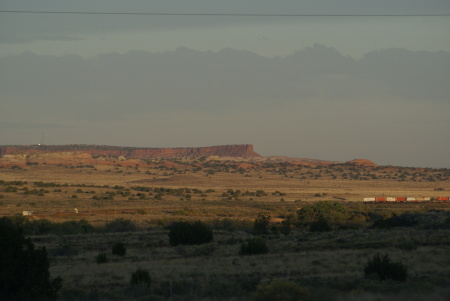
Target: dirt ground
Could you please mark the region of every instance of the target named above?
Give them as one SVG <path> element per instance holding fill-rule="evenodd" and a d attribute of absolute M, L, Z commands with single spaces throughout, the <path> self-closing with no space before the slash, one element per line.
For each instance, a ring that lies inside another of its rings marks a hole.
<path fill-rule="evenodd" d="M 47 218 L 55 220 L 78 219 L 83 218 L 95 223 L 101 223 L 114 218 L 125 216 L 137 221 L 150 218 L 175 218 L 182 216 L 205 219 L 222 217 L 239 219 L 252 218 L 262 210 L 290 212 L 299 209 L 306 203 L 327 200 L 363 204 L 364 197 L 427 197 L 450 196 L 450 188 L 449 171 L 432 169 L 424 170 L 388 167 L 374 168 L 347 166 L 338 166 L 321 168 L 279 164 L 256 164 L 247 169 L 239 168 L 235 162 L 227 163 L 221 162 L 214 164 L 208 162 L 179 165 L 174 169 L 165 161 L 150 167 L 92 166 L 60 166 L 41 164 L 19 169 L 0 169 L 0 179 L 4 184 L 0 189 L 0 215 L 20 214 L 25 210 L 33 211 L 34 218 Z M 185 193 L 177 195 L 164 193 L 159 196 L 154 192 L 138 192 L 135 187 L 174 189 L 197 189 L 197 193 Z M 7 186 L 16 187 L 16 192 L 7 191 Z M 9 185 L 15 181 L 21 181 L 23 185 Z M 24 189 L 35 190 L 34 193 L 25 193 Z"/>

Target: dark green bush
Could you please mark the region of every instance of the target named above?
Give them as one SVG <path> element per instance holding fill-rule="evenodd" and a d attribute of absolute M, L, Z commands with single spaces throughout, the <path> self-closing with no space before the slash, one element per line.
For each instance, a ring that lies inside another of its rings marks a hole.
<path fill-rule="evenodd" d="M 112 247 L 112 253 L 113 255 L 124 256 L 126 253 L 126 248 L 123 243 L 119 242 Z"/>
<path fill-rule="evenodd" d="M 9 217 L 12 223 L 23 228 L 24 233 L 28 235 L 38 235 L 55 234 L 59 235 L 74 234 L 85 234 L 94 232 L 95 228 L 88 221 L 83 219 L 78 221 L 67 221 L 60 223 L 53 222 L 46 219 L 30 220 L 22 216 L 15 217 Z"/>
<path fill-rule="evenodd" d="M 35 220 L 27 222 L 24 226 L 24 230 L 27 234 L 36 235 L 43 235 L 51 233 L 54 229 L 54 222 L 52 222 L 46 219 L 38 219 L 40 220 Z"/>
<path fill-rule="evenodd" d="M 118 218 L 110 222 L 105 225 L 105 231 L 108 232 L 133 232 L 137 230 L 137 227 L 133 221 L 122 218 Z"/>
<path fill-rule="evenodd" d="M 134 272 L 132 273 L 130 283 L 132 286 L 145 287 L 150 287 L 151 283 L 151 277 L 148 271 L 140 268 L 139 268 Z"/>
<path fill-rule="evenodd" d="M 252 255 L 265 254 L 269 251 L 267 246 L 264 240 L 260 238 L 251 238 L 253 239 L 248 239 L 245 241 L 241 243 L 239 255 Z"/>
<path fill-rule="evenodd" d="M 280 228 L 279 229 L 281 234 L 286 235 L 286 236 L 290 234 L 292 230 L 291 227 L 292 226 L 296 223 L 295 221 L 296 217 L 292 215 L 287 215 L 289 216 L 286 216 L 285 220 L 281 222 Z"/>
<path fill-rule="evenodd" d="M 273 280 L 272 282 L 265 284 L 259 285 L 255 293 L 254 298 L 255 301 L 272 301 L 276 300 L 289 301 L 297 301 L 306 300 L 309 293 L 307 289 L 299 286 L 293 282 L 281 280 Z"/>
<path fill-rule="evenodd" d="M 56 299 L 56 293 L 61 287 L 62 280 L 60 277 L 50 280 L 49 265 L 46 249 L 44 248 L 35 249 L 34 245 L 29 238 L 25 238 L 23 234 L 23 230 L 15 225 L 8 218 L 0 218 L 0 300 L 52 300 Z"/>
<path fill-rule="evenodd" d="M 97 265 L 98 264 L 107 263 L 109 261 L 107 257 L 106 253 L 99 253 L 96 258 Z"/>
<path fill-rule="evenodd" d="M 380 254 L 376 254 L 372 259 L 367 262 L 364 269 L 364 273 L 366 278 L 370 278 L 375 277 L 382 281 L 385 280 L 390 279 L 398 281 L 405 281 L 407 278 L 407 267 L 400 262 L 392 262 L 387 253 L 382 256 Z"/>
<path fill-rule="evenodd" d="M 169 238 L 171 246 L 184 245 L 195 245 L 207 243 L 211 242 L 213 239 L 213 233 L 209 226 L 205 224 L 200 221 L 194 222 L 178 222 L 172 223 L 169 227 Z"/>
<path fill-rule="evenodd" d="M 390 218 L 384 219 L 380 219 L 375 221 L 372 226 L 373 228 L 377 228 L 388 229 L 396 227 L 410 227 L 414 226 L 418 224 L 418 220 L 416 215 L 408 213 L 404 213 L 400 215 L 395 215 L 395 214 Z"/>
<path fill-rule="evenodd" d="M 305 225 L 309 225 L 320 220 L 325 220 L 329 224 L 344 224 L 348 221 L 349 217 L 349 213 L 344 205 L 337 203 L 329 201 L 322 201 L 314 203 L 313 205 L 303 207 L 297 212 L 298 220 L 300 224 Z"/>
<path fill-rule="evenodd" d="M 268 234 L 268 230 L 270 221 L 270 216 L 266 216 L 262 214 L 259 214 L 255 220 L 254 223 L 253 231 L 255 235 L 259 235 Z"/>
<path fill-rule="evenodd" d="M 310 226 L 310 231 L 313 232 L 328 232 L 332 230 L 331 226 L 328 223 L 324 218 L 321 218 L 316 221 L 311 223 Z"/>
<path fill-rule="evenodd" d="M 76 221 L 67 221 L 60 223 L 55 223 L 54 226 L 54 233 L 57 234 L 85 234 L 94 232 L 95 230 L 94 226 L 91 225 L 87 220 L 83 219 L 82 220 Z"/>
<path fill-rule="evenodd" d="M 24 230 L 25 225 L 29 222 L 29 219 L 25 216 L 9 216 L 11 217 L 7 217 L 3 218 L 6 219 L 12 223 L 15 227 L 20 228 L 25 232 L 25 228 Z M 28 233 L 23 233 L 26 234 Z"/>

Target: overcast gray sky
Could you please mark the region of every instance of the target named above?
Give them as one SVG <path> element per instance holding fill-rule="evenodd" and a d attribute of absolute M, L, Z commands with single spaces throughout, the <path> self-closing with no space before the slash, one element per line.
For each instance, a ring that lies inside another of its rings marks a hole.
<path fill-rule="evenodd" d="M 450 13 L 450 1 L 442 0 L 327 0 L 293 1 L 240 0 L 220 1 L 211 0 L 119 1 L 17 1 L 3 0 L 0 4 L 1 11 L 141 12 L 154 13 L 350 15 L 361 16 L 179 16 L 49 14 L 0 13 L 0 144 L 32 144 L 41 142 L 43 133 L 46 144 L 100 144 L 149 147 L 172 147 L 251 143 L 261 155 L 281 155 L 343 161 L 366 157 L 380 164 L 450 168 L 450 16 L 434 16 Z"/>

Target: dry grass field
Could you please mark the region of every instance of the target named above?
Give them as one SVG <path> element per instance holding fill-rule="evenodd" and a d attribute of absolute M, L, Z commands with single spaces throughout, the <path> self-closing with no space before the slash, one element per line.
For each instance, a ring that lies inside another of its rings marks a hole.
<path fill-rule="evenodd" d="M 39 233 L 29 234 L 36 246 L 45 246 L 49 254 L 51 275 L 63 277 L 63 285 L 58 298 L 64 300 L 251 300 L 261 286 L 274 280 L 289 281 L 308 291 L 306 300 L 450 300 L 450 234 L 449 203 L 431 203 L 363 204 L 363 197 L 393 196 L 429 197 L 450 196 L 450 171 L 446 169 L 423 169 L 392 167 L 366 167 L 349 165 L 323 166 L 302 166 L 286 163 L 251 163 L 203 161 L 160 160 L 146 166 L 59 166 L 43 164 L 0 169 L 0 216 L 16 217 L 26 210 L 34 211 L 27 222 L 46 220 L 56 223 L 85 220 L 96 228 L 87 234 Z M 296 222 L 297 211 L 320 201 L 328 201 L 341 204 L 360 217 L 344 227 L 332 224 L 332 231 L 314 232 Z M 213 228 L 214 240 L 208 244 L 170 246 L 167 227 L 171 222 L 201 220 Z M 364 278 L 364 266 L 376 253 L 387 254 L 395 261 L 400 261 L 408 267 L 408 279 L 403 282 Z M 252 232 L 255 220 L 259 214 L 270 217 L 270 231 L 261 237 L 267 245 L 269 253 L 250 256 L 239 255 L 241 243 L 255 236 Z M 389 218 L 407 212 L 412 213 L 418 222 L 408 227 L 373 228 L 374 217 Z M 150 288 L 130 286 L 130 275 L 139 268 L 148 270 L 152 279 Z M 107 230 L 117 220 L 130 222 L 136 228 Z M 125 256 L 112 255 L 111 248 L 117 242 L 123 243 L 127 250 Z M 281 234 L 279 228 L 284 220 L 291 220 L 290 233 Z M 96 258 L 101 253 L 105 253 L 108 262 L 98 264 Z"/>

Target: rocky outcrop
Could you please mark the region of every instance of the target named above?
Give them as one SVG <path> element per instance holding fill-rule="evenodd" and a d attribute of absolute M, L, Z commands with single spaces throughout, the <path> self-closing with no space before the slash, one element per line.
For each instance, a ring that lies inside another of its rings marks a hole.
<path fill-rule="evenodd" d="M 371 167 L 378 167 L 378 165 L 370 160 L 366 159 L 353 159 L 355 160 L 348 161 L 345 163 L 358 166 Z"/>
<path fill-rule="evenodd" d="M 148 148 L 126 147 L 108 146 L 86 145 L 38 145 L 16 146 L 6 146 L 0 147 L 0 156 L 11 155 L 19 155 L 26 154 L 29 156 L 34 153 L 67 153 L 72 152 L 88 154 L 95 158 L 100 156 L 109 157 L 123 157 L 127 159 L 140 159 L 163 158 L 169 158 L 186 157 L 190 158 L 216 156 L 239 157 L 261 157 L 253 149 L 253 145 L 229 145 L 205 147 L 173 148 Z"/>

